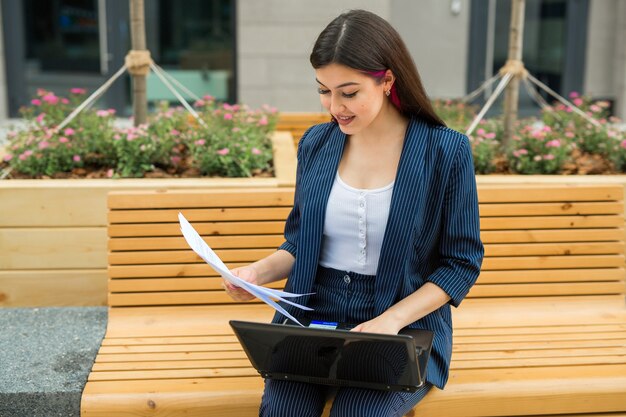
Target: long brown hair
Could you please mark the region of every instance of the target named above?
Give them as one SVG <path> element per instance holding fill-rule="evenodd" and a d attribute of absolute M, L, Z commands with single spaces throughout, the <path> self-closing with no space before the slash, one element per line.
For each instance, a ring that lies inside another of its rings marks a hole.
<path fill-rule="evenodd" d="M 365 73 L 381 81 L 385 70 L 390 69 L 396 77 L 393 87 L 395 96 L 392 101 L 401 113 L 409 117 L 417 117 L 432 125 L 445 125 L 434 110 L 422 84 L 420 76 L 407 48 L 397 31 L 385 20 L 373 13 L 363 10 L 352 10 L 342 14 L 329 23 L 317 38 L 310 57 L 313 68 L 317 69 L 333 63 L 340 64 Z"/>

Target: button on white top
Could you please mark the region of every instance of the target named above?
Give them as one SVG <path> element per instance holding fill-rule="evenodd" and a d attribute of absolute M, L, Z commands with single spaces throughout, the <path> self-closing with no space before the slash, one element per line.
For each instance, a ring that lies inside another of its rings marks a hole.
<path fill-rule="evenodd" d="M 383 237 L 387 222 L 394 182 L 378 189 L 356 189 L 344 183 L 337 174 L 330 194 L 326 212 L 323 241 L 319 265 L 326 267 L 369 275 L 375 275 L 377 269 Z"/>

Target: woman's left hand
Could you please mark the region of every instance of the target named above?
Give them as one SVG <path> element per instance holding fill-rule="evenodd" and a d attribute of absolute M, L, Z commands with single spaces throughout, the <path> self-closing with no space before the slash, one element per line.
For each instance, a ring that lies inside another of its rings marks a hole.
<path fill-rule="evenodd" d="M 384 314 L 362 323 L 351 329 L 351 331 L 360 332 L 376 333 L 387 334 L 397 334 L 402 328 L 400 324 L 388 317 Z"/>

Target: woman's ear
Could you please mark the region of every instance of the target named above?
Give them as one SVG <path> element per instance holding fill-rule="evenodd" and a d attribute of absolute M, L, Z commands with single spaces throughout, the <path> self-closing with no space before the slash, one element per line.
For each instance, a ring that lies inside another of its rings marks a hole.
<path fill-rule="evenodd" d="M 383 78 L 383 83 L 384 91 L 390 91 L 392 87 L 395 82 L 395 76 L 391 70 L 387 69 Z"/>

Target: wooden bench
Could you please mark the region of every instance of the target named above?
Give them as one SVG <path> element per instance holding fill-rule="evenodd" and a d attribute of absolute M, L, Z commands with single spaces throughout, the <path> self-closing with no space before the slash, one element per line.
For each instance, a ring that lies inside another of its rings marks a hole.
<path fill-rule="evenodd" d="M 277 131 L 288 131 L 292 134 L 295 146 L 307 129 L 312 126 L 317 124 L 329 122 L 331 120 L 331 116 L 327 113 L 322 112 L 318 113 L 312 112 L 291 112 L 287 113 L 280 113 L 276 128 Z"/>
<path fill-rule="evenodd" d="M 487 251 L 480 279 L 460 308 L 454 311 L 455 338 L 450 380 L 444 391 L 434 389 L 414 410 L 417 417 L 524 416 L 626 416 L 626 312 L 625 295 L 623 190 L 621 186 L 479 186 L 482 236 Z M 257 416 L 263 383 L 245 356 L 227 324 L 229 319 L 269 321 L 273 312 L 262 303 L 234 304 L 223 292 L 215 273 L 188 248 L 176 224 L 179 209 L 230 267 L 246 264 L 270 253 L 282 242 L 282 228 L 293 198 L 293 189 L 221 190 L 115 193 L 109 195 L 109 316 L 108 329 L 82 397 L 81 416 Z"/>

